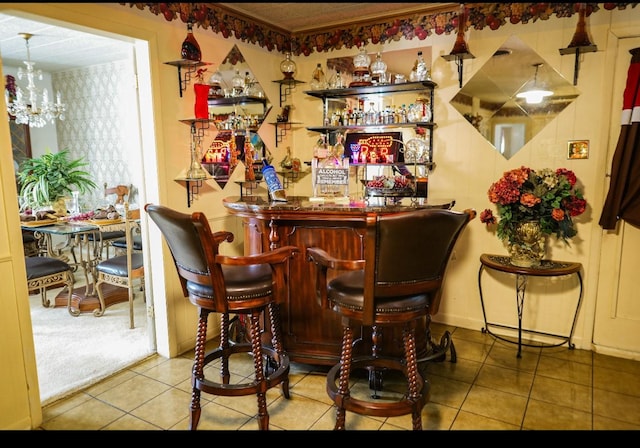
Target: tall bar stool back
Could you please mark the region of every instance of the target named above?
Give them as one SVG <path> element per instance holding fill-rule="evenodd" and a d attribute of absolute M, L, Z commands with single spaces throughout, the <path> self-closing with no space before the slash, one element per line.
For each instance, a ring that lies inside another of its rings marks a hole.
<path fill-rule="evenodd" d="M 413 430 L 422 430 L 421 411 L 430 398 L 430 387 L 419 372 L 415 333 L 418 320 L 426 318 L 428 324 L 431 303 L 439 299 L 446 268 L 456 241 L 467 224 L 476 214 L 472 209 L 463 212 L 441 209 L 423 209 L 406 213 L 368 216 L 363 260 L 338 260 L 320 248 L 307 248 L 308 259 L 316 265 L 316 291 L 322 307 L 337 312 L 342 316 L 343 334 L 340 362 L 332 367 L 327 375 L 327 392 L 337 408 L 335 429 L 345 429 L 346 410 L 359 414 L 386 417 L 411 414 Z M 403 357 L 381 354 L 383 327 L 402 327 Z M 402 372 L 406 389 L 403 394 L 379 396 L 382 385 L 382 373 L 390 370 Z M 350 388 L 351 372 L 357 370 L 369 371 L 369 388 L 374 389 L 373 400 L 353 396 Z M 354 345 L 354 328 L 357 324 L 371 328 L 372 341 L 370 354 L 356 355 Z M 329 270 L 335 275 L 331 278 L 327 276 Z"/>
<path fill-rule="evenodd" d="M 288 260 L 299 250 L 293 246 L 286 246 L 261 254 L 246 256 L 227 256 L 220 254 L 220 243 L 233 241 L 233 234 L 225 231 L 212 232 L 207 217 L 202 213 L 184 214 L 161 205 L 147 204 L 144 209 L 161 231 L 173 257 L 184 295 L 199 309 L 199 314 L 192 379 L 192 390 L 190 428 L 195 431 L 200 420 L 201 410 L 200 400 L 201 392 L 223 396 L 234 396 L 257 395 L 259 429 L 266 430 L 270 426 L 266 402 L 266 390 L 282 383 L 283 396 L 289 399 L 289 359 L 281 344 L 280 319 L 277 305 L 288 292 L 287 277 Z M 237 354 L 236 360 L 248 354 L 253 358 L 254 374 L 252 381 L 240 384 L 229 384 L 231 356 Z M 235 343 L 230 340 L 230 314 L 249 316 L 249 342 L 241 341 Z M 218 347 L 205 354 L 208 315 L 212 313 L 220 313 L 221 319 L 220 343 Z M 220 378 L 217 382 L 205 377 L 203 367 L 220 359 Z M 271 333 L 272 346 L 263 345 L 262 339 L 270 325 Z M 261 331 L 260 318 L 266 314 L 271 325 L 264 324 L 265 331 Z"/>

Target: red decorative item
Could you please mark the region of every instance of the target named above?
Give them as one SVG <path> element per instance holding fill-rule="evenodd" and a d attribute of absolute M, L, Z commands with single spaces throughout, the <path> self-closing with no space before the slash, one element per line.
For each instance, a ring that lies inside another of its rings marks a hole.
<path fill-rule="evenodd" d="M 207 84 L 194 84 L 195 98 L 195 105 L 194 110 L 196 119 L 209 119 L 208 106 L 208 95 L 210 86 Z"/>

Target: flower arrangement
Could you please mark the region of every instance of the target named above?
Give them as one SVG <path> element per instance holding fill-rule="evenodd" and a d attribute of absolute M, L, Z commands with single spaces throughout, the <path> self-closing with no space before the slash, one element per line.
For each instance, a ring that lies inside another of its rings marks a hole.
<path fill-rule="evenodd" d="M 480 215 L 480 221 L 490 226 L 497 223 L 497 236 L 502 240 L 506 240 L 511 244 L 516 242 L 516 227 L 519 223 L 536 220 L 540 222 L 542 233 L 549 235 L 554 235 L 569 245 L 569 239 L 578 234 L 572 218 L 581 215 L 586 210 L 586 201 L 583 197 L 581 191 L 575 187 L 577 179 L 573 172 L 564 168 L 559 168 L 554 171 L 548 168 L 537 171 L 527 167 L 523 166 L 506 172 L 501 178 L 490 186 L 488 193 L 489 200 L 496 205 L 500 221 L 498 222 L 491 209 L 485 209 Z"/>

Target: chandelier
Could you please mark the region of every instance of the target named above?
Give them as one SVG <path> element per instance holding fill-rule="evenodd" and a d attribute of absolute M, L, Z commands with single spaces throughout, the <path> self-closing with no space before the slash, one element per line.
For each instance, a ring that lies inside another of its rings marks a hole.
<path fill-rule="evenodd" d="M 31 127 L 40 128 L 56 119 L 64 120 L 64 113 L 66 109 L 66 104 L 62 103 L 60 91 L 56 95 L 56 102 L 52 103 L 49 99 L 48 89 L 43 88 L 41 102 L 39 99 L 39 93 L 34 81 L 36 77 L 40 80 L 43 80 L 43 75 L 41 70 L 34 70 L 34 63 L 30 61 L 29 40 L 33 35 L 29 33 L 19 33 L 20 36 L 25 39 L 27 51 L 27 60 L 22 62 L 26 65 L 26 72 L 21 66 L 17 72 L 17 78 L 21 79 L 26 76 L 27 80 L 27 96 L 20 87 L 16 87 L 10 94 L 10 89 L 5 89 L 5 100 L 9 115 L 9 120 L 13 116 L 17 124 L 27 124 Z"/>

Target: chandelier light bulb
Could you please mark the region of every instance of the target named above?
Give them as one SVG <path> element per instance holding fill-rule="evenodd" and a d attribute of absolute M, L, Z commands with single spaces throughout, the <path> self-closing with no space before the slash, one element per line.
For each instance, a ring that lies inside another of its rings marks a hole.
<path fill-rule="evenodd" d="M 42 91 L 42 102 L 38 99 L 39 93 L 35 83 L 35 79 L 43 80 L 43 75 L 41 70 L 34 70 L 34 63 L 30 60 L 29 39 L 34 36 L 29 33 L 19 33 L 19 35 L 25 39 L 27 54 L 27 60 L 22 62 L 26 65 L 26 70 L 20 66 L 17 72 L 18 80 L 26 76 L 27 81 L 28 101 L 26 99 L 24 91 L 20 87 L 16 87 L 15 98 L 10 98 L 8 90 L 5 90 L 5 99 L 9 116 L 9 120 L 13 116 L 17 124 L 27 124 L 31 127 L 40 128 L 56 119 L 64 120 L 64 114 L 67 105 L 62 102 L 62 98 L 59 91 L 56 95 L 56 102 L 52 103 L 49 99 L 49 93 L 45 87 Z"/>

